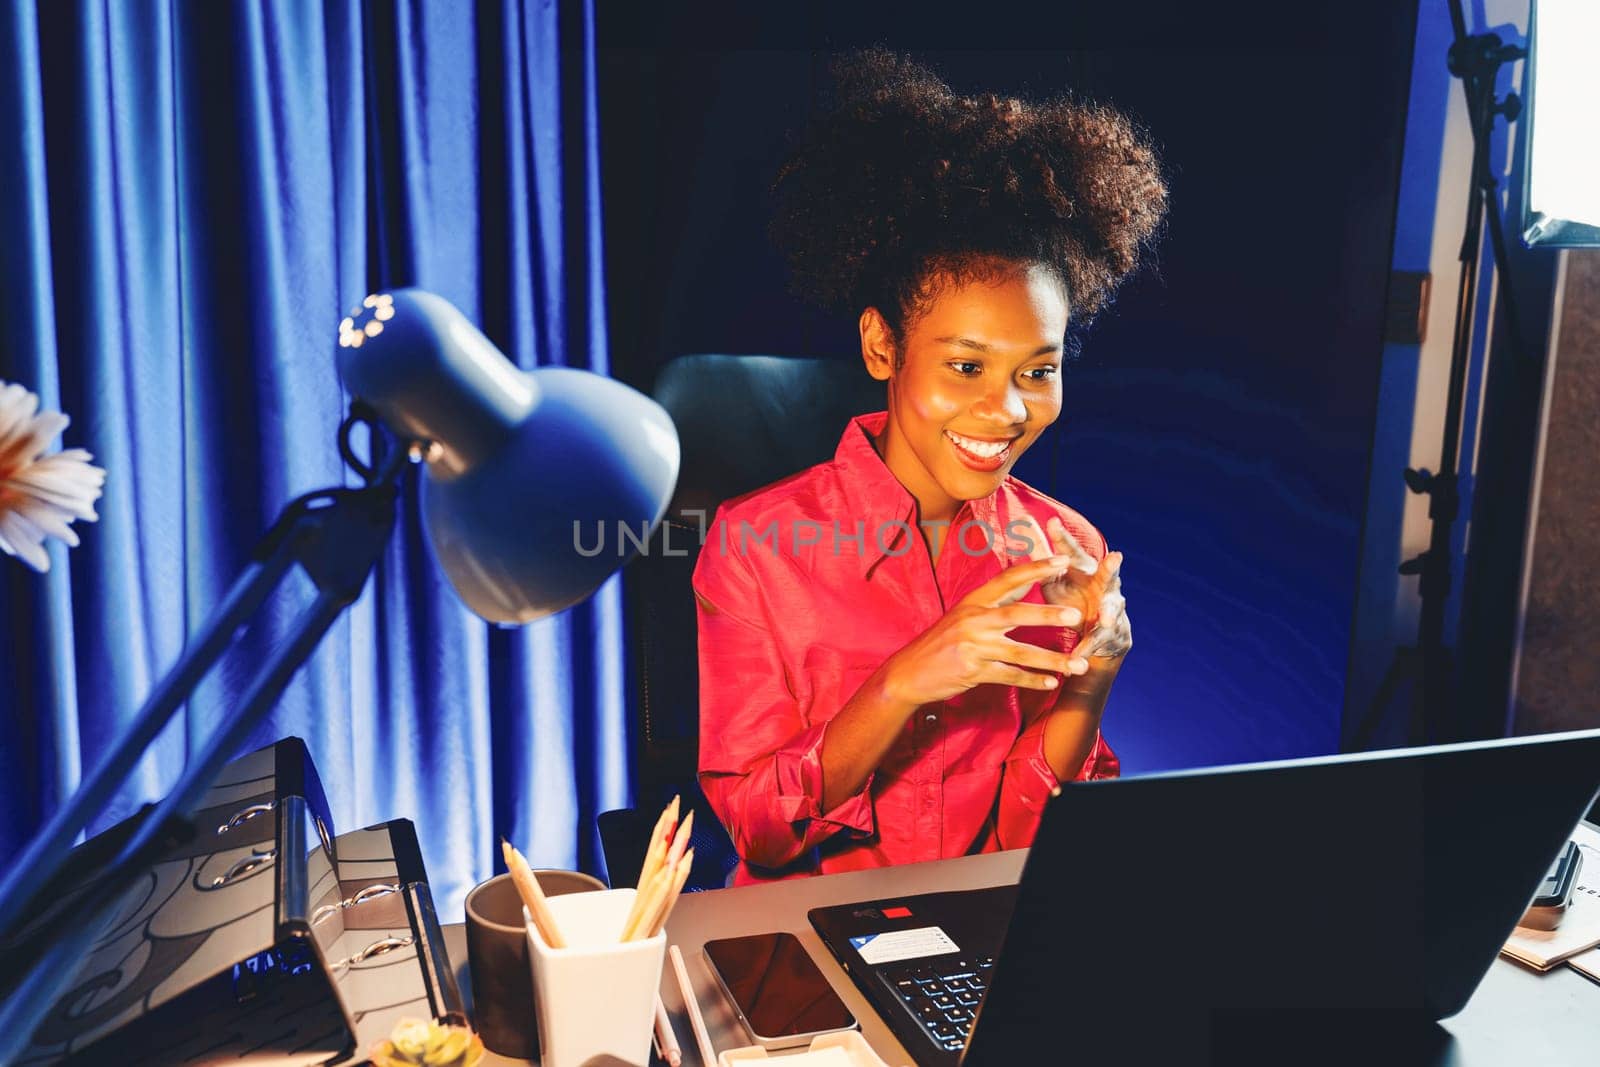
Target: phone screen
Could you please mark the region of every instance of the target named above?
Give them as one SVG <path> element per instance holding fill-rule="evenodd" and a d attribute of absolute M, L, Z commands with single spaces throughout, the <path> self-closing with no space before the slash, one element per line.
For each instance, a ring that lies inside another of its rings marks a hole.
<path fill-rule="evenodd" d="M 856 1020 L 812 960 L 800 941 L 791 933 L 774 933 L 706 942 L 705 953 L 757 1038 L 778 1038 L 851 1028 Z"/>

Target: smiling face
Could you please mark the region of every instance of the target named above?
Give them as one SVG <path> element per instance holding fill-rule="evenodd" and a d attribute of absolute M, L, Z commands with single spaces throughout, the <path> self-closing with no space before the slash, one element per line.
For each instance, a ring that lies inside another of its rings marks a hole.
<path fill-rule="evenodd" d="M 1069 312 L 1063 286 L 1049 271 L 1038 265 L 1019 265 L 998 276 L 961 283 L 936 278 L 931 300 L 906 324 L 900 361 L 892 332 L 876 308 L 868 308 L 859 319 L 864 359 L 872 377 L 888 382 L 888 421 L 876 445 L 888 468 L 917 500 L 922 521 L 952 520 L 963 501 L 984 498 L 996 490 L 1020 456 L 1061 413 L 1060 366 Z"/>

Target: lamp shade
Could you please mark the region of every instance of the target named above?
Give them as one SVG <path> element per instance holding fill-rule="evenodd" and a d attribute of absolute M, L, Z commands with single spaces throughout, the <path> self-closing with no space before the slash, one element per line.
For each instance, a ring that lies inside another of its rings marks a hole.
<path fill-rule="evenodd" d="M 668 413 L 647 396 L 613 379 L 577 369 L 553 367 L 524 371 L 516 367 L 453 305 L 433 293 L 409 288 L 371 295 L 340 324 L 338 368 L 349 391 L 372 406 L 392 431 L 405 439 L 428 442 L 421 502 L 430 543 L 439 564 L 471 611 L 494 623 L 523 624 L 582 602 L 635 553 L 665 512 L 676 482 L 680 458 L 678 437 Z"/>

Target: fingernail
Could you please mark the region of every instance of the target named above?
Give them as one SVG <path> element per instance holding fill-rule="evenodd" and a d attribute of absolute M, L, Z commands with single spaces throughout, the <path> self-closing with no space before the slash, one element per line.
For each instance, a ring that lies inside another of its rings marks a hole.
<path fill-rule="evenodd" d="M 1075 669 L 1076 673 L 1081 674 L 1087 673 L 1089 666 L 1088 661 L 1080 658 L 1073 661 L 1072 665 Z"/>
<path fill-rule="evenodd" d="M 1057 678 L 1053 676 L 1047 676 L 1045 680 L 1046 688 L 1055 688 L 1060 684 Z"/>
<path fill-rule="evenodd" d="M 1063 623 L 1067 625 L 1076 625 L 1082 621 L 1082 613 L 1078 609 L 1069 607 L 1061 610 L 1060 616 Z"/>

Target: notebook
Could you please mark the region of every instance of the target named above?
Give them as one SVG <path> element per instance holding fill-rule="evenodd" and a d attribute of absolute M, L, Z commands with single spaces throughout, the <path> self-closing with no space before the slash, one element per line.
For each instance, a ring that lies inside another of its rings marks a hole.
<path fill-rule="evenodd" d="M 1018 887 L 879 900 L 812 910 L 809 917 L 824 942 L 920 1065 L 1038 1062 L 1195 1062 L 1282 1058 L 1290 1041 L 1296 1063 L 1351 1041 L 1369 1063 L 1376 1051 L 1402 1055 L 1407 1040 L 1463 1007 L 1530 901 L 1550 863 L 1600 792 L 1600 730 L 1299 760 L 1071 784 L 1048 805 Z"/>

